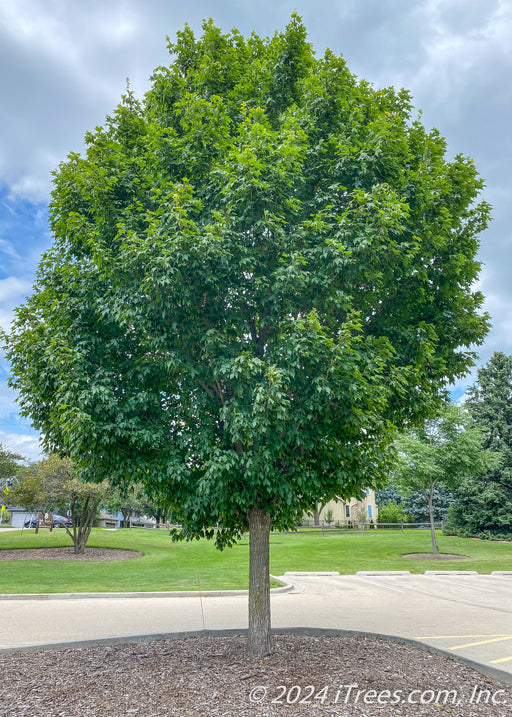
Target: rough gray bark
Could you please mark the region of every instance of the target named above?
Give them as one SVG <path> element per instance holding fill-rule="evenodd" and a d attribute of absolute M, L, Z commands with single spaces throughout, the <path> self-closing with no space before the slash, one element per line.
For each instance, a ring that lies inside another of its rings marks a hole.
<path fill-rule="evenodd" d="M 270 584 L 269 567 L 269 551 L 270 517 L 263 509 L 253 507 L 249 512 L 250 552 L 249 563 L 249 610 L 248 643 L 247 648 L 250 655 L 260 658 L 270 654 L 271 650 Z"/>

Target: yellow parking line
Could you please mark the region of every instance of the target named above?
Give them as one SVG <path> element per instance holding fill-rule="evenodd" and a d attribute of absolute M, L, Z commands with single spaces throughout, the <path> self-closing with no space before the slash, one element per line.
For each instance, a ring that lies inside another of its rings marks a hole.
<path fill-rule="evenodd" d="M 508 656 L 510 657 L 499 658 L 499 659 L 492 660 L 489 662 L 496 664 L 505 662 L 510 661 L 512 660 L 512 656 Z"/>
<path fill-rule="evenodd" d="M 474 646 L 492 643 L 500 641 L 503 641 L 512 639 L 512 635 L 508 635 L 506 636 L 498 637 L 491 639 L 484 640 L 480 641 L 467 643 L 450 647 L 448 649 L 455 650 Z"/>

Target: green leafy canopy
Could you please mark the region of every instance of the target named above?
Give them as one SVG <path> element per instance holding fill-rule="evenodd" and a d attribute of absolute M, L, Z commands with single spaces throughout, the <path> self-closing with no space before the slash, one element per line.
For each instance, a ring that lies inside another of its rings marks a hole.
<path fill-rule="evenodd" d="M 401 435 L 397 440 L 398 452 L 398 461 L 393 476 L 393 482 L 405 496 L 414 491 L 422 491 L 425 495 L 432 494 L 435 487 L 456 490 L 464 479 L 484 472 L 497 464 L 496 455 L 483 447 L 483 434 L 466 409 L 453 405 L 448 405 L 437 418 L 428 420 L 421 426 Z"/>
<path fill-rule="evenodd" d="M 230 544 L 246 526 L 250 508 L 265 509 L 275 526 L 292 527 L 305 509 L 334 497 L 356 496 L 364 485 L 378 485 L 387 468 L 395 430 L 430 413 L 437 402 L 440 388 L 464 373 L 474 358 L 470 346 L 483 340 L 488 320 L 480 312 L 483 296 L 471 290 L 480 268 L 475 259 L 479 233 L 487 224 L 489 207 L 475 202 L 482 184 L 470 158 L 446 159 L 444 138 L 412 117 L 408 92 L 374 88 L 350 74 L 344 60 L 329 51 L 317 59 L 299 17 L 293 16 L 286 29 L 269 39 L 222 32 L 209 20 L 198 39 L 187 26 L 170 45 L 171 65 L 156 69 L 149 92 L 139 102 L 129 90 L 106 124 L 87 134 L 85 155 L 72 154 L 56 171 L 50 218 L 55 243 L 42 259 L 34 292 L 18 310 L 6 345 L 22 410 L 43 431 L 47 449 L 70 456 L 89 476 L 109 476 L 114 483 L 141 482 L 184 521 L 186 536 L 201 536 L 206 528 L 219 524 L 218 545 Z"/>

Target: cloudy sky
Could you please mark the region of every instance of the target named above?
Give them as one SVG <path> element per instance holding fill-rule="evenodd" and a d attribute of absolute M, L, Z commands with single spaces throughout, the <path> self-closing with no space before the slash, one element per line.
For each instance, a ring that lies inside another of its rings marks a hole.
<path fill-rule="evenodd" d="M 212 17 L 224 31 L 236 26 L 241 32 L 268 35 L 284 27 L 295 9 L 301 14 L 318 55 L 327 48 L 344 55 L 351 71 L 379 87 L 393 85 L 409 89 L 427 127 L 436 126 L 447 139 L 449 155 L 460 153 L 472 156 L 486 183 L 485 197 L 493 206 L 493 224 L 482 236 L 480 256 L 483 266 L 480 284 L 494 325 L 479 353 L 482 365 L 496 349 L 512 355 L 512 282 L 509 268 L 512 249 L 512 0 L 273 0 L 87 0 L 1 0 L 0 13 L 0 325 L 7 329 L 13 309 L 29 293 L 41 253 L 52 243 L 46 222 L 51 173 L 70 151 L 81 151 L 84 133 L 102 123 L 119 101 L 129 76 L 132 89 L 141 97 L 154 67 L 167 64 L 166 36 L 173 38 L 186 21 L 199 33 L 202 19 Z M 30 457 L 38 457 L 38 438 L 28 421 L 19 418 L 13 392 L 7 387 L 8 363 L 0 358 L 0 442 Z M 471 375 L 453 391 L 456 398 L 475 377 Z"/>

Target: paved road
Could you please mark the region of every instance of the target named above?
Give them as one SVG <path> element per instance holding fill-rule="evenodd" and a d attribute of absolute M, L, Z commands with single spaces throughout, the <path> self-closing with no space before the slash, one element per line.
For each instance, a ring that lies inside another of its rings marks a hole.
<path fill-rule="evenodd" d="M 497 575 L 453 575 L 449 574 L 417 575 L 362 574 L 352 575 L 287 573 L 284 578 L 295 585 L 293 592 L 272 595 L 272 622 L 274 628 L 303 627 L 357 630 L 413 638 L 491 667 L 499 668 L 512 675 L 512 573 Z M 247 599 L 245 595 L 211 596 L 197 595 L 184 597 L 104 597 L 45 599 L 0 599 L 0 648 L 14 648 L 22 646 L 158 633 L 235 628 L 247 628 Z"/>

